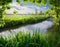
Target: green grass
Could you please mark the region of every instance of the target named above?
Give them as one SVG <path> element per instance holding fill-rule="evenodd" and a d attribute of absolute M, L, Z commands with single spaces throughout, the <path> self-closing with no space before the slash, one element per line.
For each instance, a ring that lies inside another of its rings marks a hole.
<path fill-rule="evenodd" d="M 49 34 L 41 34 L 40 32 L 37 31 L 31 35 L 28 31 L 26 34 L 22 32 L 21 32 L 14 36 L 15 35 L 10 35 L 10 36 L 3 38 L 5 37 L 0 36 L 0 47 L 60 47 L 60 37 L 57 37 L 56 39 L 56 35 L 51 34 L 47 35 Z M 59 34 L 59 36 L 60 36 L 60 35 Z"/>
<path fill-rule="evenodd" d="M 14 15 L 16 16 L 12 15 L 6 15 L 4 20 L 20 20 L 26 18 L 26 19 L 31 18 L 39 18 L 37 17 L 42 18 L 46 16 L 42 15 Z"/>
<path fill-rule="evenodd" d="M 13 35 L 8 37 L 4 39 L 3 37 L 0 37 L 0 43 L 1 47 L 48 47 L 48 40 L 45 39 L 47 38 L 46 35 L 43 35 L 39 33 L 34 33 L 32 36 L 28 33 L 25 34 L 21 32 L 19 33 L 14 37 Z"/>
<path fill-rule="evenodd" d="M 5 24 L 4 25 L 3 27 L 10 27 L 20 25 L 22 26 L 23 25 L 36 23 L 40 22 L 46 19 L 47 19 L 47 17 L 42 15 L 21 15 L 23 16 L 19 15 L 6 15 L 4 19 Z"/>

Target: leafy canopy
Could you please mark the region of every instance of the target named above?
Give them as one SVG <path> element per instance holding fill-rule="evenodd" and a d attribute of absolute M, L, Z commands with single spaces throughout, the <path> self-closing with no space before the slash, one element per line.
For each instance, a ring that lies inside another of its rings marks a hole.
<path fill-rule="evenodd" d="M 55 7 L 60 7 L 60 0 L 49 0 L 50 4 L 54 6 Z"/>
<path fill-rule="evenodd" d="M 0 5 L 5 5 L 13 1 L 11 0 L 1 0 L 0 3 Z"/>

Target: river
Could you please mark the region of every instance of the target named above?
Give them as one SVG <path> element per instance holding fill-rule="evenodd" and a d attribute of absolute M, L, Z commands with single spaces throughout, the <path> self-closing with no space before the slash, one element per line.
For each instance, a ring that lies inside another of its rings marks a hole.
<path fill-rule="evenodd" d="M 28 25 L 17 27 L 19 28 L 5 30 L 1 32 L 0 31 L 0 35 L 4 36 L 13 35 L 14 33 L 14 35 L 22 31 L 22 32 L 26 33 L 27 31 L 31 33 L 36 32 L 38 30 L 40 32 L 45 34 L 46 32 L 47 34 L 48 29 L 52 27 L 54 25 L 53 21 L 49 19 L 50 20 L 46 20 L 39 23 Z"/>

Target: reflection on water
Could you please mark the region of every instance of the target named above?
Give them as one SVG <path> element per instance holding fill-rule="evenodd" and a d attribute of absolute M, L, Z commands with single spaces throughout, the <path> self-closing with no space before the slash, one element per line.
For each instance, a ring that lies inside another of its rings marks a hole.
<path fill-rule="evenodd" d="M 39 30 L 39 32 L 43 33 L 47 33 L 48 28 L 50 28 L 54 25 L 52 21 L 46 21 L 48 20 L 44 21 L 40 23 L 29 25 L 24 26 L 14 29 L 12 29 L 1 32 L 1 35 L 8 36 L 6 35 L 12 34 L 16 34 L 21 31 L 25 33 L 28 31 L 31 33 L 33 33 L 33 31 L 36 32 L 34 31 Z"/>

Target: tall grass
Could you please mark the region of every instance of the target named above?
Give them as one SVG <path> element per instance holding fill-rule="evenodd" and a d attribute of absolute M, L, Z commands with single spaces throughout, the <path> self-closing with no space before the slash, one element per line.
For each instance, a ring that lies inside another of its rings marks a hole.
<path fill-rule="evenodd" d="M 31 37 L 30 33 L 27 33 L 25 34 L 21 32 L 19 33 L 15 36 L 8 36 L 10 37 L 3 39 L 5 38 L 0 37 L 0 45 L 3 47 L 38 47 L 42 46 L 44 43 L 43 42 L 45 41 L 45 37 L 43 37 L 43 35 L 38 34 L 40 33 L 34 33 Z M 42 45 L 41 44 L 42 42 Z"/>
<path fill-rule="evenodd" d="M 56 39 L 56 35 L 50 34 L 43 34 L 37 31 L 38 32 L 36 32 L 31 35 L 28 31 L 26 34 L 22 32 L 19 33 L 14 36 L 15 35 L 11 35 L 7 37 L 4 37 L 0 36 L 0 47 L 60 47 L 60 36 L 59 38 L 60 34 Z"/>

